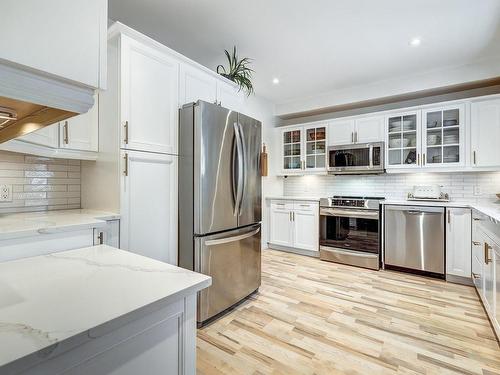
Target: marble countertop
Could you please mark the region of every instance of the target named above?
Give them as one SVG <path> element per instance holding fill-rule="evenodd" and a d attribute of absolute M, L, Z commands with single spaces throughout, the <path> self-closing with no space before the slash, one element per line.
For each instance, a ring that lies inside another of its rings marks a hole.
<path fill-rule="evenodd" d="M 104 245 L 90 247 L 0 263 L 0 348 L 0 373 L 8 367 L 29 363 L 36 363 L 59 354 L 92 338 L 98 333 L 130 313 L 142 311 L 157 303 L 163 305 L 179 300 L 211 285 L 210 277 L 125 251 Z"/>
<path fill-rule="evenodd" d="M 102 211 L 83 209 L 74 209 L 72 210 L 65 210 L 4 214 L 0 214 L 0 240 L 4 240 L 23 237 L 32 236 L 45 233 L 53 233 L 91 228 L 104 227 L 107 220 L 120 219 L 120 214 Z"/>

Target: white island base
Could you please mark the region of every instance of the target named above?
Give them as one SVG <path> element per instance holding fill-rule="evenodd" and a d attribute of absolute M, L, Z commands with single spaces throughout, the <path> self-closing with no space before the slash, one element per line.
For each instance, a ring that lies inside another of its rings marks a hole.
<path fill-rule="evenodd" d="M 196 374 L 196 292 L 210 285 L 211 281 L 209 277 L 120 250 L 102 245 L 88 248 L 0 263 L 0 357 L 0 374 L 45 375 L 67 374 L 118 375 L 139 375 Z"/>

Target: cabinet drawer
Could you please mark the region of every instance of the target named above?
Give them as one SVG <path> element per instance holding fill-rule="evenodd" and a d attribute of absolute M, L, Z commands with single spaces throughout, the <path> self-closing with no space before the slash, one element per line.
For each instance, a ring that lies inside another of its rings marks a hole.
<path fill-rule="evenodd" d="M 294 210 L 305 211 L 311 212 L 319 210 L 319 204 L 315 202 L 294 202 Z"/>
<path fill-rule="evenodd" d="M 294 206 L 293 202 L 281 200 L 272 200 L 271 203 L 271 208 L 274 209 L 292 210 L 294 207 Z"/>

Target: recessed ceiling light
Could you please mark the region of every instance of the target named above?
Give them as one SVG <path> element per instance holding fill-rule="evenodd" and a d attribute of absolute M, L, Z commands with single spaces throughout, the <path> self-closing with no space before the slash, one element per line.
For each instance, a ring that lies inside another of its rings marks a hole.
<path fill-rule="evenodd" d="M 417 38 L 412 38 L 410 42 L 408 43 L 412 46 L 416 46 L 415 47 L 420 45 L 421 43 L 421 39 L 416 37 Z"/>
<path fill-rule="evenodd" d="M 280 82 L 278 78 L 273 78 L 272 83 L 275 85 L 279 84 L 279 82 Z"/>

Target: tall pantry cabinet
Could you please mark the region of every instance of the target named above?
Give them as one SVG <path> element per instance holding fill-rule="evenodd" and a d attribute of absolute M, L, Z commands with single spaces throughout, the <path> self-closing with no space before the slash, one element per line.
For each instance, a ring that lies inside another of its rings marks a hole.
<path fill-rule="evenodd" d="M 87 162 L 82 165 L 82 207 L 105 209 L 121 212 L 120 240 L 120 248 L 172 264 L 177 264 L 177 145 L 179 60 L 158 48 L 138 33 L 135 39 L 134 31 L 123 34 L 121 24 L 116 24 L 108 30 L 108 89 L 101 93 L 99 120 L 100 127 L 99 148 L 100 152 L 96 162 Z"/>

